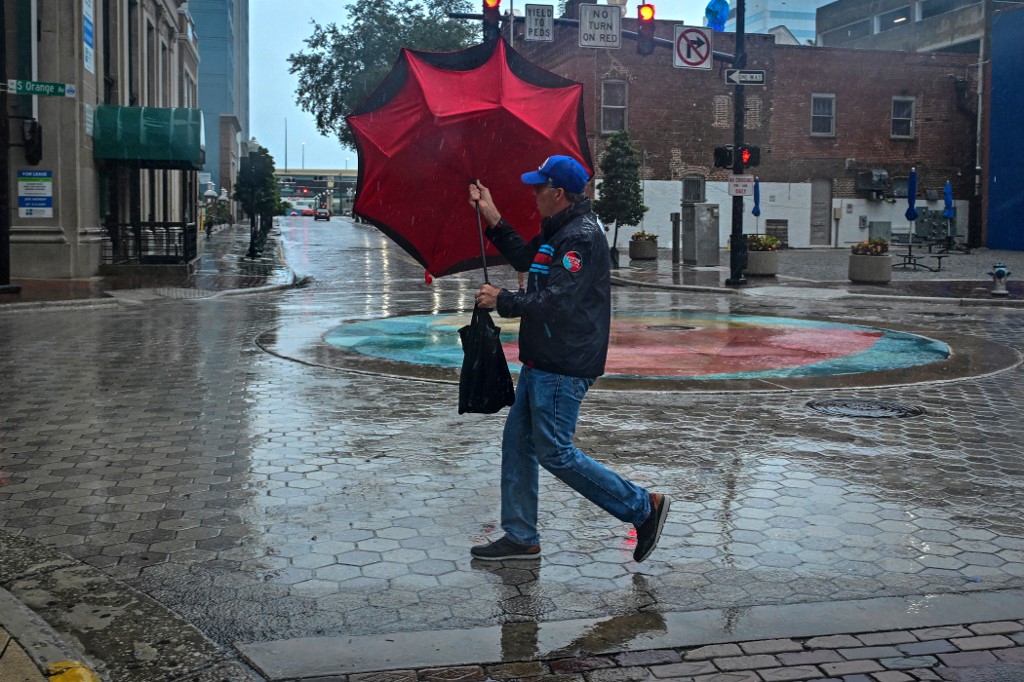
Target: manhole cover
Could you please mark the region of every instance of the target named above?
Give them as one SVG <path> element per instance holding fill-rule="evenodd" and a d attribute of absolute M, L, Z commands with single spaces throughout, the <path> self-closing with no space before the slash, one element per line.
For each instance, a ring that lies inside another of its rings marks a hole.
<path fill-rule="evenodd" d="M 896 417 L 913 417 L 925 414 L 924 408 L 890 401 L 874 400 L 862 400 L 834 399 L 832 400 L 812 400 L 805 406 L 814 411 L 833 416 L 883 418 Z"/>

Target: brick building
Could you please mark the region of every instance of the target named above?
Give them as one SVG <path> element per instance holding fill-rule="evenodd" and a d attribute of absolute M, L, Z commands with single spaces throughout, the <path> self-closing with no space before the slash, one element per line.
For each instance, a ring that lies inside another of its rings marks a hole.
<path fill-rule="evenodd" d="M 768 227 L 785 237 L 790 246 L 838 246 L 879 234 L 905 235 L 911 228 L 903 216 L 906 206 L 906 178 L 912 166 L 919 171 L 919 208 L 929 209 L 916 226 L 917 234 L 947 226 L 934 224 L 932 210 L 941 215 L 942 188 L 947 178 L 953 183 L 958 215 L 965 217 L 974 182 L 974 145 L 977 87 L 972 55 L 866 51 L 775 44 L 772 35 L 746 36 L 747 68 L 766 71 L 767 85 L 746 87 L 745 141 L 762 148 L 762 163 L 755 171 L 762 184 L 762 219 L 745 216 L 745 232 L 764 231 Z M 617 50 L 579 48 L 576 27 L 558 24 L 553 43 L 525 42 L 516 24 L 515 48 L 536 64 L 583 84 L 588 138 L 594 158 L 600 160 L 608 134 L 624 128 L 643 155 L 645 205 L 650 206 L 643 228 L 660 234 L 663 246 L 669 246 L 669 213 L 678 211 L 683 177 L 700 177 L 707 181 L 707 202 L 720 204 L 720 242 L 725 245 L 731 222 L 731 203 L 725 189 L 729 171 L 712 167 L 712 148 L 733 142 L 733 86 L 724 82 L 726 63 L 715 59 L 711 70 L 674 68 L 671 48 L 661 43 L 650 57 L 637 56 L 632 40 Z M 713 50 L 731 55 L 735 50 L 734 33 L 715 33 Z M 675 22 L 659 20 L 657 36 L 672 41 Z M 967 220 L 960 217 L 951 227 L 966 235 Z M 623 30 L 635 30 L 635 19 L 623 18 Z"/>

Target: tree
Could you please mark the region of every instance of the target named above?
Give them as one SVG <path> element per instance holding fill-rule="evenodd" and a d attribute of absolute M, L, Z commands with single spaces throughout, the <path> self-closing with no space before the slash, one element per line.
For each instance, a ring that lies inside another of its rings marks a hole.
<path fill-rule="evenodd" d="M 628 133 L 621 131 L 611 136 L 604 156 L 600 163 L 600 168 L 603 180 L 597 185 L 600 196 L 594 203 L 594 209 L 597 214 L 606 224 L 614 222 L 615 226 L 612 248 L 612 259 L 616 259 L 617 237 L 620 225 L 638 225 L 648 208 L 642 204 L 638 152 L 630 143 Z"/>
<path fill-rule="evenodd" d="M 274 172 L 275 166 L 273 158 L 266 147 L 258 145 L 256 150 L 257 164 L 252 163 L 252 156 L 245 159 L 244 173 L 240 173 L 236 181 L 233 197 L 247 213 L 253 210 L 257 216 L 272 215 L 278 210 L 280 199 L 279 187 Z"/>
<path fill-rule="evenodd" d="M 348 21 L 342 25 L 313 23 L 313 33 L 305 42 L 308 49 L 289 56 L 290 72 L 298 77 L 296 104 L 314 116 L 318 131 L 326 136 L 335 135 L 343 146 L 355 148 L 354 138 L 343 118 L 368 96 L 390 71 L 402 48 L 431 51 L 451 51 L 465 48 L 479 40 L 479 22 L 447 19 L 450 12 L 470 12 L 469 0 L 356 0 L 348 9 Z"/>

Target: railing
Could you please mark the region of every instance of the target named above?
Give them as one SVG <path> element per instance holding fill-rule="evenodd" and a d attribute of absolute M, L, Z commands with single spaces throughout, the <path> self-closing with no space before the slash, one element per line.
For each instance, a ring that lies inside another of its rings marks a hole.
<path fill-rule="evenodd" d="M 143 222 L 137 225 L 122 223 L 107 223 L 108 239 L 103 248 L 103 264 L 123 265 L 128 264 L 185 264 L 196 258 L 198 250 L 197 227 L 195 223 L 166 222 Z"/>

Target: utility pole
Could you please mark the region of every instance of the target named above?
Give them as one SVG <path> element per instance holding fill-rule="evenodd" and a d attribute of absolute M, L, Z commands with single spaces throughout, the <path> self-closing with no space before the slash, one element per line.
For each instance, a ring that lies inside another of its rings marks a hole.
<path fill-rule="evenodd" d="M 747 283 L 743 273 L 747 263 L 747 246 L 743 230 L 744 199 L 738 195 L 733 197 L 730 245 L 730 276 L 724 283 L 733 286 L 741 286 Z M 740 151 L 744 141 L 745 106 L 744 85 L 740 82 L 735 85 L 734 104 L 733 174 L 739 175 L 744 173 L 744 163 Z M 746 58 L 744 42 L 745 34 L 745 0 L 737 0 L 736 5 L 735 57 L 734 68 L 743 69 L 746 65 Z"/>
<path fill-rule="evenodd" d="M 8 76 L 7 61 L 6 3 L 0 2 L 0 89 L 0 141 L 0 294 L 7 293 L 18 294 L 22 287 L 10 283 L 10 241 L 11 219 L 10 184 L 10 144 L 8 106 L 8 98 L 6 88 Z"/>

